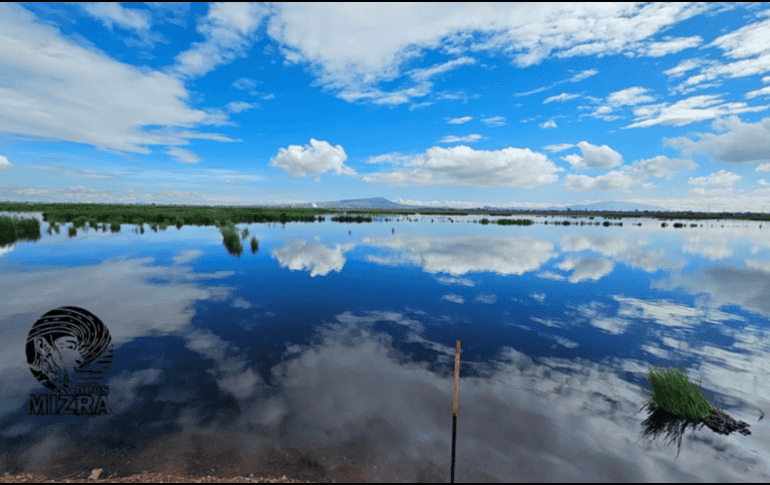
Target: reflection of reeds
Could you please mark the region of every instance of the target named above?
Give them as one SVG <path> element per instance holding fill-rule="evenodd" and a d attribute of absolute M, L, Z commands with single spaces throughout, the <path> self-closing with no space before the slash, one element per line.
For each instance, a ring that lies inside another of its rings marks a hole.
<path fill-rule="evenodd" d="M 240 256 L 243 250 L 240 238 L 234 225 L 227 225 L 220 228 L 223 238 L 223 242 L 227 249 L 229 253 Z"/>
<path fill-rule="evenodd" d="M 643 430 L 643 437 L 652 436 L 656 438 L 664 432 L 669 440 L 668 445 L 676 441 L 678 445 L 677 457 L 681 448 L 682 438 L 688 426 L 692 426 L 693 431 L 705 425 L 715 432 L 728 435 L 736 430 L 745 435 L 749 435 L 748 424 L 744 422 L 735 420 L 726 414 L 720 409 L 714 409 L 697 386 L 689 381 L 683 370 L 677 369 L 672 371 L 652 370 L 648 375 L 653 391 L 649 396 L 652 399 L 639 410 L 647 410 L 649 414 L 642 424 Z"/>
<path fill-rule="evenodd" d="M 35 240 L 40 239 L 41 235 L 40 227 L 40 223 L 37 219 L 31 218 L 24 218 L 0 216 L 0 246 L 10 244 L 18 240 Z"/>

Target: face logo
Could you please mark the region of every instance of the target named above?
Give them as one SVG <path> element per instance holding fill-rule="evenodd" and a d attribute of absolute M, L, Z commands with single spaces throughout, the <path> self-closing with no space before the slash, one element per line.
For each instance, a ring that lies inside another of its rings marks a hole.
<path fill-rule="evenodd" d="M 98 386 L 99 382 L 104 376 L 112 361 L 112 342 L 108 330 L 96 316 L 86 310 L 76 307 L 63 307 L 50 311 L 35 322 L 30 331 L 26 344 L 26 356 L 31 372 L 42 385 L 51 390 L 63 394 L 78 394 L 77 388 Z"/>

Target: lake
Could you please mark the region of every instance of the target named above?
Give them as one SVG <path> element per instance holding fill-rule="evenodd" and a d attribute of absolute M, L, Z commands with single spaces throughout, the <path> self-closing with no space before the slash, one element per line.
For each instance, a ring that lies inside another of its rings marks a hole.
<path fill-rule="evenodd" d="M 119 233 L 80 230 L 74 239 L 62 232 L 0 248 L 0 470 L 39 470 L 58 476 L 101 467 L 108 473 L 137 473 L 166 466 L 194 473 L 230 476 L 270 470 L 308 480 L 449 481 L 455 340 L 462 342 L 457 441 L 456 481 L 770 481 L 768 420 L 757 421 L 770 400 L 770 226 L 750 221 L 687 221 L 683 229 L 651 219 L 625 219 L 622 226 L 595 225 L 597 220 L 539 218 L 529 227 L 476 224 L 477 216 L 387 216 L 360 225 L 333 222 L 237 225 L 259 239 L 259 251 L 252 253 L 246 238 L 241 256 L 228 254 L 218 228 L 188 226 L 141 234 L 125 223 Z M 48 391 L 31 374 L 24 348 L 31 327 L 46 311 L 65 306 L 82 307 L 97 316 L 111 334 L 114 352 L 104 383 L 109 386 L 109 413 L 95 416 L 29 414 L 30 396 Z M 710 401 L 751 426 L 752 435 L 719 435 L 706 428 L 685 435 L 678 458 L 675 445 L 640 438 L 648 370 L 652 367 L 682 367 Z"/>

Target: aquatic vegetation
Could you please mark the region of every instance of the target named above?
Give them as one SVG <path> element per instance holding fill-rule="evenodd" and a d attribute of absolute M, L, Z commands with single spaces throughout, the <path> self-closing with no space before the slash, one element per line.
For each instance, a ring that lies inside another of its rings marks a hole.
<path fill-rule="evenodd" d="M 359 215 L 355 216 L 347 215 L 343 215 L 339 216 L 334 216 L 330 219 L 335 222 L 351 223 L 355 223 L 372 222 L 372 217 L 368 216 L 363 216 Z"/>
<path fill-rule="evenodd" d="M 495 222 L 499 225 L 522 225 L 526 226 L 531 225 L 535 222 L 529 219 L 499 219 Z"/>
<path fill-rule="evenodd" d="M 242 239 L 244 239 L 249 236 L 249 232 L 248 228 L 244 228 L 241 234 Z"/>
<path fill-rule="evenodd" d="M 230 254 L 238 255 L 238 256 L 242 253 L 243 249 L 239 235 L 234 225 L 227 225 L 220 228 L 223 238 L 223 242 L 225 246 Z"/>
<path fill-rule="evenodd" d="M 736 430 L 745 435 L 750 435 L 749 425 L 741 421 L 737 421 L 728 415 L 721 409 L 716 409 L 711 405 L 698 387 L 689 381 L 683 370 L 677 369 L 672 371 L 656 370 L 651 370 L 648 375 L 653 392 L 649 396 L 651 400 L 639 411 L 646 409 L 651 413 L 642 423 L 643 435 L 656 437 L 664 432 L 670 437 L 669 444 L 678 441 L 678 456 L 681 445 L 682 438 L 688 426 L 692 426 L 695 431 L 699 427 L 706 426 L 715 432 L 728 435 Z"/>
<path fill-rule="evenodd" d="M 121 227 L 119 222 L 115 221 L 110 223 L 110 230 L 113 232 L 119 232 Z"/>
<path fill-rule="evenodd" d="M 77 234 L 77 229 L 74 225 L 69 227 L 68 232 L 69 237 L 75 237 Z"/>
<path fill-rule="evenodd" d="M 652 402 L 655 407 L 664 409 L 673 414 L 697 420 L 706 418 L 711 410 L 711 406 L 699 388 L 689 381 L 684 371 L 678 369 L 668 372 L 663 370 L 651 371 L 648 376 L 653 389 Z"/>
<path fill-rule="evenodd" d="M 36 219 L 14 218 L 4 216 L 0 216 L 0 246 L 7 245 L 19 240 L 36 240 L 41 237 L 40 222 Z"/>
<path fill-rule="evenodd" d="M 250 243 L 251 243 L 251 247 L 252 253 L 256 253 L 257 252 L 259 248 L 259 244 L 258 239 L 254 236 L 252 236 Z"/>

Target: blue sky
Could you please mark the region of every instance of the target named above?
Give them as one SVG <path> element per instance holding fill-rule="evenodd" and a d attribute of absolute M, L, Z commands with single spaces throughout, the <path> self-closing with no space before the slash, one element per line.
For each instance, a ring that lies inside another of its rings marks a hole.
<path fill-rule="evenodd" d="M 770 210 L 770 8 L 762 4 L 401 4 L 5 4 L 0 4 L 0 201 L 142 202 L 227 205 L 299 203 L 380 196 L 405 203 L 475 207 L 481 205 L 536 207 L 602 201 L 631 201 L 684 210 Z"/>

